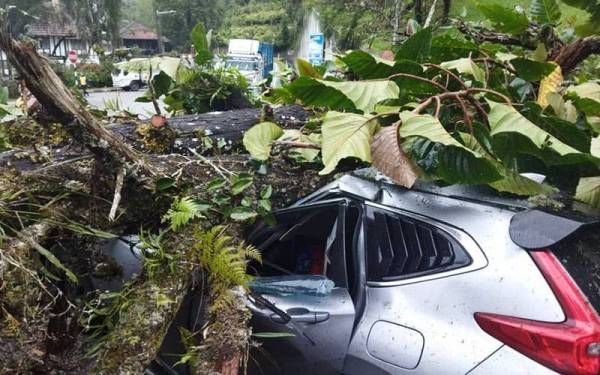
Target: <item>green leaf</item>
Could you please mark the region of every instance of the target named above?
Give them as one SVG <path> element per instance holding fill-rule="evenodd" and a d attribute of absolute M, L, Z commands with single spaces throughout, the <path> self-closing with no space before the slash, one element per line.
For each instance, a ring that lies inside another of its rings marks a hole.
<path fill-rule="evenodd" d="M 272 208 L 271 201 L 267 199 L 260 199 L 258 202 L 258 207 L 267 212 L 270 212 Z"/>
<path fill-rule="evenodd" d="M 299 77 L 288 86 L 289 92 L 295 97 L 307 105 L 327 108 L 331 110 L 352 110 L 356 108 L 352 101 L 339 91 L 333 88 L 323 85 L 317 80 L 307 77 Z"/>
<path fill-rule="evenodd" d="M 263 199 L 268 199 L 271 197 L 273 190 L 272 186 L 271 185 L 267 185 L 263 187 L 260 192 L 260 197 Z"/>
<path fill-rule="evenodd" d="M 595 177 L 586 177 L 580 178 L 577 188 L 576 187 L 575 199 L 586 203 L 595 208 L 600 208 L 600 176 Z"/>
<path fill-rule="evenodd" d="M 195 26 L 190 35 L 190 38 L 194 46 L 196 53 L 195 62 L 199 65 L 204 65 L 208 63 L 213 59 L 213 55 L 210 51 L 204 24 L 201 22 Z"/>
<path fill-rule="evenodd" d="M 206 188 L 207 192 L 212 192 L 218 190 L 222 188 L 226 185 L 226 180 L 223 178 L 218 177 L 211 180 L 207 183 Z"/>
<path fill-rule="evenodd" d="M 148 103 L 152 102 L 152 99 L 150 97 L 146 96 L 140 96 L 135 99 L 135 102 L 144 103 Z"/>
<path fill-rule="evenodd" d="M 504 167 L 499 169 L 500 173 L 504 176 L 502 178 L 496 181 L 489 183 L 491 187 L 500 192 L 506 192 L 519 195 L 530 196 L 545 194 L 546 195 L 551 194 L 556 192 L 556 190 L 550 186 L 543 184 L 537 182 L 521 175 L 519 173 Z"/>
<path fill-rule="evenodd" d="M 549 165 L 572 164 L 588 161 L 600 166 L 600 159 L 596 158 L 589 154 L 583 153 L 572 147 L 562 142 L 558 139 L 534 124 L 522 115 L 514 108 L 505 104 L 493 102 L 488 100 L 491 110 L 489 114 L 489 121 L 491 129 L 491 134 L 494 140 L 496 151 L 499 146 L 498 137 L 504 144 L 504 148 L 513 150 L 517 152 L 530 153 L 539 157 Z M 524 141 L 529 143 L 532 147 L 528 147 Z M 521 139 L 516 138 L 515 136 L 521 137 Z M 549 154 L 547 151 L 553 151 Z"/>
<path fill-rule="evenodd" d="M 237 221 L 245 221 L 254 218 L 258 215 L 254 210 L 248 207 L 239 206 L 232 209 L 230 214 L 230 218 Z"/>
<path fill-rule="evenodd" d="M 529 196 L 543 194 L 550 194 L 555 192 L 555 189 L 547 185 L 541 184 L 521 175 L 517 172 L 510 169 L 503 165 L 486 152 L 476 138 L 467 133 L 460 133 L 460 136 L 466 146 L 483 155 L 490 162 L 501 177 L 487 184 L 498 191 L 521 195 Z"/>
<path fill-rule="evenodd" d="M 269 122 L 262 122 L 255 125 L 244 133 L 243 140 L 244 147 L 245 147 L 254 159 L 261 160 L 266 160 L 270 157 L 271 143 L 283 135 L 283 130 L 276 124 Z"/>
<path fill-rule="evenodd" d="M 360 79 L 371 79 L 386 78 L 392 75 L 394 62 L 378 58 L 364 51 L 359 50 L 355 50 L 340 58 L 351 71 L 355 73 Z"/>
<path fill-rule="evenodd" d="M 300 76 L 306 76 L 312 78 L 318 79 L 322 79 L 322 75 L 318 72 L 312 64 L 304 59 L 298 58 L 296 61 L 298 72 Z"/>
<path fill-rule="evenodd" d="M 154 92 L 156 98 L 160 98 L 162 95 L 166 95 L 169 91 L 170 88 L 173 81 L 170 76 L 165 73 L 162 71 L 152 79 L 152 85 Z"/>
<path fill-rule="evenodd" d="M 590 116 L 595 116 L 600 115 L 600 84 L 593 82 L 587 82 L 585 83 L 568 87 L 566 91 L 566 97 L 573 99 L 573 103 L 577 108 L 579 110 Z"/>
<path fill-rule="evenodd" d="M 176 182 L 176 180 L 172 178 L 166 177 L 162 178 L 161 178 L 156 181 L 156 188 L 161 191 L 169 189 L 171 187 L 175 186 Z"/>
<path fill-rule="evenodd" d="M 367 162 L 371 162 L 370 146 L 372 137 L 377 125 L 370 116 L 330 111 L 323 117 L 322 130 L 322 153 L 324 169 L 319 172 L 321 174 L 327 174 L 333 171 L 341 159 L 348 157 L 353 157 Z"/>
<path fill-rule="evenodd" d="M 170 222 L 170 226 L 173 231 L 176 231 L 187 224 L 192 220 L 196 218 L 202 218 L 206 217 L 202 213 L 210 208 L 209 205 L 198 203 L 191 197 L 187 196 L 180 199 L 176 198 L 167 212 L 162 218 L 160 222 Z"/>
<path fill-rule="evenodd" d="M 510 60 L 510 62 L 516 70 L 518 76 L 528 81 L 539 81 L 553 72 L 556 67 L 556 65 L 552 63 L 540 62 L 523 58 L 517 58 Z"/>
<path fill-rule="evenodd" d="M 241 193 L 253 184 L 253 175 L 246 173 L 242 173 L 235 175 L 231 178 L 231 192 L 233 195 L 237 195 Z"/>
<path fill-rule="evenodd" d="M 546 24 L 551 24 L 556 25 L 560 20 L 561 16 L 561 12 L 559 6 L 555 0 L 532 0 L 529 10 L 535 21 L 541 25 Z"/>
<path fill-rule="evenodd" d="M 440 64 L 443 68 L 450 69 L 454 69 L 462 74 L 469 74 L 477 81 L 485 84 L 486 80 L 485 71 L 480 67 L 470 58 L 462 58 L 457 60 L 447 61 Z"/>
<path fill-rule="evenodd" d="M 399 114 L 403 124 L 400 128 L 400 134 L 402 138 L 421 137 L 442 145 L 446 147 L 429 150 L 436 152 L 435 174 L 449 183 L 465 183 L 472 184 L 487 183 L 498 180 L 501 176 L 492 162 L 485 157 L 484 151 L 475 138 L 471 138 L 472 144 L 468 147 L 459 142 L 446 131 L 438 119 L 430 115 L 418 115 L 406 111 Z"/>
<path fill-rule="evenodd" d="M 51 252 L 40 245 L 36 244 L 38 246 L 34 246 L 37 252 L 44 257 L 53 265 L 64 272 L 67 277 L 70 281 L 74 283 L 78 283 L 78 279 L 76 275 L 68 268 L 62 264 L 58 258 Z"/>
<path fill-rule="evenodd" d="M 0 87 L 0 105 L 4 105 L 8 104 L 9 96 L 9 92 L 7 87 Z"/>
<path fill-rule="evenodd" d="M 395 59 L 397 61 L 405 59 L 421 63 L 427 61 L 430 55 L 431 50 L 432 32 L 431 26 L 419 31 L 411 36 L 396 50 Z"/>
<path fill-rule="evenodd" d="M 444 61 L 455 60 L 460 58 L 464 58 L 476 53 L 478 50 L 478 46 L 473 42 L 466 39 L 461 33 L 454 29 L 453 31 L 434 36 L 431 43 L 431 57 L 430 62 L 435 63 L 440 63 Z"/>
<path fill-rule="evenodd" d="M 590 152 L 593 156 L 600 157 L 600 136 L 597 136 L 591 140 L 591 143 Z"/>
<path fill-rule="evenodd" d="M 408 111 L 400 112 L 400 118 L 402 122 L 399 133 L 402 138 L 406 139 L 417 136 L 426 138 L 434 142 L 439 143 L 445 146 L 451 146 L 464 149 L 472 153 L 473 155 L 478 156 L 478 154 L 463 145 L 450 135 L 441 124 L 438 119 L 430 115 L 419 115 Z"/>
<path fill-rule="evenodd" d="M 314 162 L 319 154 L 319 148 L 312 149 L 310 148 L 290 148 L 287 153 L 289 157 L 300 163 L 309 163 Z M 303 134 L 300 130 L 296 129 L 285 129 L 283 136 L 278 140 L 283 141 L 298 141 L 304 143 L 314 144 L 316 146 L 320 146 L 320 141 L 315 138 L 318 134 L 314 133 L 310 135 Z"/>
<path fill-rule="evenodd" d="M 314 79 L 307 77 L 300 77 L 289 86 L 289 89 L 295 96 L 306 104 L 311 105 L 326 107 L 330 109 L 357 109 L 370 114 L 374 109 L 375 105 L 383 100 L 397 98 L 399 94 L 399 89 L 395 82 L 387 80 L 355 81 L 350 81 L 338 82 Z"/>
<path fill-rule="evenodd" d="M 515 35 L 523 33 L 529 25 L 529 21 L 525 15 L 516 11 L 515 9 L 512 9 L 491 1 L 482 1 L 477 4 L 478 8 L 485 17 L 490 20 L 497 31 L 513 34 Z"/>

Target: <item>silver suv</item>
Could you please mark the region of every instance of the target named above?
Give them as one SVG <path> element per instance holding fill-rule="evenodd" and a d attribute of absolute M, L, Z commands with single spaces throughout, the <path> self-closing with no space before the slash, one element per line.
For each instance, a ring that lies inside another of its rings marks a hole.
<path fill-rule="evenodd" d="M 403 374 L 600 374 L 600 319 L 596 311 L 600 299 L 599 242 L 595 242 L 593 255 L 580 253 L 572 238 L 587 230 L 597 239 L 599 218 L 597 213 L 566 216 L 528 207 L 528 202 L 489 195 L 481 188 L 423 186 L 410 190 L 350 174 L 330 184 L 292 206 L 276 213 L 276 225 L 259 224 L 247 238 L 263 252 L 263 263 L 254 265 L 256 291 L 247 303 L 253 314 L 252 326 L 262 345 L 251 353 L 249 374 L 335 374 L 358 375 Z M 589 256 L 596 256 L 595 269 L 576 268 L 589 263 Z"/>

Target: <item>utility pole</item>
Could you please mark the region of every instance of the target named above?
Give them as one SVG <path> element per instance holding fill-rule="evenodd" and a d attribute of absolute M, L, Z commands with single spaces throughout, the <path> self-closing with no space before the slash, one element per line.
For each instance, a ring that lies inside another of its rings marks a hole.
<path fill-rule="evenodd" d="M 164 46 L 162 37 L 161 33 L 160 20 L 160 16 L 162 15 L 173 14 L 177 12 L 175 10 L 161 11 L 157 10 L 156 1 L 156 0 L 153 1 L 154 9 L 154 13 L 155 17 L 157 34 L 158 40 L 158 45 L 159 53 L 164 53 Z"/>
<path fill-rule="evenodd" d="M 156 28 L 156 32 L 158 40 L 158 51 L 160 55 L 164 52 L 164 48 L 162 38 L 160 27 L 159 13 L 157 7 L 157 0 L 153 0 L 153 11 L 155 19 Z"/>

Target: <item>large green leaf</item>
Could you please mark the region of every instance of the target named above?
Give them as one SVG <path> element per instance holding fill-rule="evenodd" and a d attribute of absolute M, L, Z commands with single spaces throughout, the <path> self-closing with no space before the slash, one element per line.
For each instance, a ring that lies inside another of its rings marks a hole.
<path fill-rule="evenodd" d="M 501 176 L 492 162 L 486 158 L 481 147 L 467 147 L 451 136 L 444 128 L 437 118 L 429 115 L 417 115 L 410 112 L 402 112 L 400 115 L 402 122 L 400 129 L 400 135 L 404 138 L 421 137 L 445 146 L 441 148 L 431 148 L 425 144 L 420 145 L 430 148 L 428 149 L 437 154 L 437 162 L 435 162 L 435 174 L 448 183 L 461 183 L 472 184 L 487 183 L 498 180 Z M 430 156 L 421 152 L 422 158 Z M 473 138 L 475 145 L 478 142 Z M 411 152 L 413 156 L 417 154 Z"/>
<path fill-rule="evenodd" d="M 373 121 L 371 116 L 367 116 L 350 113 L 344 113 L 333 111 L 329 111 L 323 119 L 322 128 L 322 154 L 324 169 L 320 171 L 320 174 L 327 174 L 333 171 L 341 159 L 349 157 L 357 158 L 366 162 L 371 162 L 370 146 L 372 138 L 377 126 L 377 122 Z"/>
<path fill-rule="evenodd" d="M 154 92 L 156 98 L 160 98 L 162 96 L 167 94 L 173 82 L 172 78 L 167 74 L 163 71 L 162 71 L 152 79 L 152 85 Z"/>
<path fill-rule="evenodd" d="M 351 71 L 355 73 L 360 79 L 368 79 L 387 78 L 392 74 L 394 62 L 378 58 L 362 50 L 355 50 L 340 58 Z"/>
<path fill-rule="evenodd" d="M 525 15 L 516 11 L 515 9 L 508 8 L 498 3 L 487 0 L 485 1 L 480 1 L 477 5 L 478 9 L 483 13 L 485 17 L 489 19 L 498 31 L 513 34 L 520 34 L 524 32 L 529 25 L 529 21 Z"/>
<path fill-rule="evenodd" d="M 566 91 L 566 97 L 572 99 L 577 109 L 589 116 L 593 116 L 600 115 L 600 84 L 593 82 L 587 82 L 582 84 L 569 86 Z"/>
<path fill-rule="evenodd" d="M 595 208 L 600 208 L 600 175 L 595 177 L 585 177 L 580 179 L 577 188 L 576 187 L 575 199 L 579 200 L 586 203 Z"/>
<path fill-rule="evenodd" d="M 475 137 L 470 134 L 461 132 L 460 136 L 465 146 L 483 155 L 495 168 L 501 177 L 495 181 L 489 182 L 487 184 L 499 192 L 506 192 L 519 195 L 525 195 L 529 196 L 543 194 L 551 194 L 556 190 L 547 185 L 539 183 L 521 175 L 517 172 L 508 168 L 492 157 L 482 146 Z"/>
<path fill-rule="evenodd" d="M 444 62 L 439 65 L 447 69 L 454 69 L 460 73 L 465 74 L 471 75 L 475 80 L 480 82 L 484 84 L 486 80 L 485 71 L 480 67 L 470 58 L 460 58 L 460 59 L 449 61 Z"/>
<path fill-rule="evenodd" d="M 410 37 L 396 50 L 395 59 L 397 61 L 405 59 L 421 63 L 427 61 L 430 55 L 431 50 L 432 30 L 429 26 L 414 34 Z"/>
<path fill-rule="evenodd" d="M 451 146 L 465 149 L 474 155 L 479 156 L 478 154 L 463 145 L 450 135 L 445 129 L 438 119 L 430 115 L 421 115 L 406 111 L 400 112 L 400 117 L 402 124 L 399 131 L 400 136 L 406 139 L 417 136 L 426 138 L 434 142 L 439 143 L 445 146 Z"/>
<path fill-rule="evenodd" d="M 191 40 L 194 46 L 196 53 L 195 62 L 199 65 L 203 65 L 208 63 L 212 60 L 213 56 L 209 49 L 209 44 L 206 33 L 205 29 L 204 24 L 200 22 L 195 26 L 190 35 Z"/>
<path fill-rule="evenodd" d="M 300 76 L 305 76 L 318 79 L 323 79 L 322 75 L 318 72 L 312 64 L 304 59 L 298 58 L 296 61 L 298 72 Z"/>
<path fill-rule="evenodd" d="M 552 24 L 556 25 L 560 20 L 561 16 L 561 12 L 556 0 L 532 0 L 530 7 L 530 12 L 534 19 L 536 21 L 540 24 Z"/>
<path fill-rule="evenodd" d="M 269 158 L 272 142 L 283 135 L 283 130 L 275 124 L 270 122 L 262 122 L 255 125 L 244 133 L 243 142 L 245 147 L 254 159 L 261 160 L 266 160 Z"/>
<path fill-rule="evenodd" d="M 384 100 L 397 98 L 399 94 L 399 89 L 395 82 L 387 80 L 355 81 L 346 81 L 340 82 L 321 80 L 305 77 L 301 77 L 290 85 L 289 90 L 299 99 L 306 104 L 327 107 L 331 109 L 351 109 L 355 108 L 366 113 L 371 113 L 377 103 Z"/>
<path fill-rule="evenodd" d="M 339 91 L 331 87 L 321 84 L 320 81 L 304 76 L 297 79 L 288 86 L 288 91 L 296 98 L 305 104 L 318 107 L 324 107 L 333 110 L 351 110 L 356 109 L 354 103 Z"/>
<path fill-rule="evenodd" d="M 593 156 L 600 157 L 600 136 L 597 136 L 591 140 L 591 143 L 590 152 Z"/>
<path fill-rule="evenodd" d="M 522 115 L 514 108 L 505 104 L 488 101 L 491 108 L 489 115 L 489 121 L 491 128 L 491 133 L 495 142 L 500 136 L 505 150 L 511 148 L 516 152 L 531 153 L 539 157 L 545 162 L 550 165 L 571 164 L 586 162 L 591 162 L 600 166 L 600 159 L 586 153 L 583 153 L 572 147 L 562 142 L 558 139 L 534 124 Z M 528 147 L 529 144 L 534 147 Z"/>
<path fill-rule="evenodd" d="M 478 49 L 475 43 L 466 39 L 461 33 L 454 29 L 453 32 L 447 32 L 433 37 L 431 44 L 431 55 L 430 62 L 435 63 L 439 63 L 446 61 L 467 57 L 473 54 L 476 54 Z"/>
<path fill-rule="evenodd" d="M 528 59 L 522 58 L 517 58 L 510 60 L 510 62 L 516 70 L 518 76 L 528 81 L 539 81 L 550 74 L 556 69 L 556 65 L 552 63 L 540 62 Z"/>

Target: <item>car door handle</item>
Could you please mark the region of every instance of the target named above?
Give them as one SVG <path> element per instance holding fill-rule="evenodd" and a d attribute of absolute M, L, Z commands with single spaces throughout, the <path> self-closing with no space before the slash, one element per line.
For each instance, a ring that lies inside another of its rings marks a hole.
<path fill-rule="evenodd" d="M 291 321 L 296 322 L 312 324 L 323 322 L 329 319 L 329 312 L 315 312 L 307 311 L 300 313 L 294 313 L 291 308 L 290 310 L 286 311 L 291 318 Z M 273 322 L 285 324 L 286 322 L 279 315 L 275 314 L 271 314 L 270 317 Z"/>

